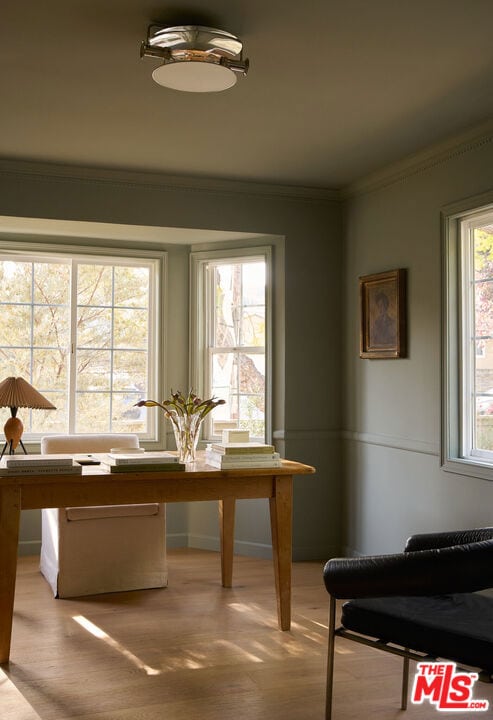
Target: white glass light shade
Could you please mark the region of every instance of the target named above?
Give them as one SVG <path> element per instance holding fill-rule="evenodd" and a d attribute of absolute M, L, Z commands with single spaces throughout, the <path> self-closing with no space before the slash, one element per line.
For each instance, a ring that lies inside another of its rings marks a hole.
<path fill-rule="evenodd" d="M 217 92 L 225 90 L 235 85 L 237 80 L 236 73 L 222 65 L 206 62 L 188 60 L 188 61 L 173 62 L 164 64 L 154 70 L 152 76 L 155 82 L 163 86 L 181 91 L 196 92 Z"/>

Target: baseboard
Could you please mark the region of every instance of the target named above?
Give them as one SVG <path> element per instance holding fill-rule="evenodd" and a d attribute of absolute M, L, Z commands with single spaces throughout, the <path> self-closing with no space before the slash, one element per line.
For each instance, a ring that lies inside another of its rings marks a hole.
<path fill-rule="evenodd" d="M 40 555 L 41 551 L 41 540 L 31 540 L 27 541 L 25 540 L 19 542 L 18 547 L 18 555 L 21 556 Z"/>
<path fill-rule="evenodd" d="M 178 548 L 189 547 L 188 540 L 188 533 L 173 533 L 166 535 L 166 543 L 168 549 L 174 549 Z"/>
<path fill-rule="evenodd" d="M 220 542 L 218 537 L 184 533 L 173 533 L 166 536 L 167 549 L 185 548 L 187 547 L 220 552 Z M 272 559 L 272 546 L 267 544 L 236 540 L 234 544 L 234 554 L 241 555 L 262 559 Z M 334 547 L 325 552 L 324 557 L 320 557 L 320 548 L 303 547 L 299 548 L 293 548 L 293 561 L 303 561 L 326 560 L 341 553 Z M 41 541 L 35 540 L 21 541 L 18 546 L 18 556 L 40 555 L 41 549 Z"/>
<path fill-rule="evenodd" d="M 262 559 L 272 559 L 272 549 L 271 545 L 241 541 L 235 541 L 234 546 L 234 553 L 240 555 L 244 555 L 252 557 L 256 557 Z M 218 537 L 211 536 L 197 535 L 191 534 L 188 538 L 188 547 L 207 550 L 216 551 L 220 551 L 220 542 Z"/>
<path fill-rule="evenodd" d="M 341 551 L 340 546 L 329 546 L 321 551 L 320 546 L 314 547 L 307 546 L 303 547 L 293 547 L 293 562 L 319 562 L 324 564 L 330 559 L 336 557 L 341 557 Z"/>

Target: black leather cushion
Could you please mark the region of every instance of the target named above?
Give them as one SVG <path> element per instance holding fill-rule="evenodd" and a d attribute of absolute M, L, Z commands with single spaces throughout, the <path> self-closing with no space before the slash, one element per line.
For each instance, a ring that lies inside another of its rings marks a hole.
<path fill-rule="evenodd" d="M 343 599 L 400 596 L 432 596 L 453 593 L 470 593 L 493 587 L 493 538 L 460 545 L 387 555 L 371 556 L 351 558 L 335 558 L 328 561 L 324 569 L 324 582 L 329 593 L 334 597 Z"/>
<path fill-rule="evenodd" d="M 449 547 L 455 545 L 462 545 L 493 539 L 493 528 L 479 528 L 469 530 L 441 532 L 437 533 L 416 534 L 408 538 L 405 549 L 406 552 Z"/>
<path fill-rule="evenodd" d="M 427 597 L 403 597 L 359 599 L 344 602 L 341 621 L 346 629 L 445 659 L 483 669 L 493 674 L 493 598 L 471 593 Z"/>

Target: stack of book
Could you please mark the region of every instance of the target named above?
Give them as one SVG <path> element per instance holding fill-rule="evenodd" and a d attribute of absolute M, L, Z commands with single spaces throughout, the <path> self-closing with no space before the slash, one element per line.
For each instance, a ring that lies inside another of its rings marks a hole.
<path fill-rule="evenodd" d="M 83 468 L 73 460 L 72 456 L 63 454 L 41 455 L 28 454 L 20 455 L 4 455 L 0 462 L 0 476 L 13 475 L 36 474 L 80 474 Z"/>
<path fill-rule="evenodd" d="M 100 456 L 101 463 L 101 467 L 104 471 L 112 473 L 125 472 L 136 472 L 149 471 L 160 472 L 171 471 L 175 472 L 185 470 L 186 466 L 184 463 L 180 463 L 177 456 L 168 452 L 162 451 L 138 453 L 133 454 L 130 450 L 128 454 L 122 453 L 109 453 Z"/>
<path fill-rule="evenodd" d="M 242 443 L 233 443 L 212 443 L 207 446 L 206 451 L 206 462 L 213 467 L 221 469 L 225 469 L 255 467 L 261 468 L 270 467 L 281 467 L 280 455 L 275 450 L 274 446 L 266 444 L 252 442 Z"/>

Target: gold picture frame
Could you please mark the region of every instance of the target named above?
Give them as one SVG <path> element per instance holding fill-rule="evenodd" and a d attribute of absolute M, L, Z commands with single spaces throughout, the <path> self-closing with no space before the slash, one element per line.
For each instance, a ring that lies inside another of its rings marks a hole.
<path fill-rule="evenodd" d="M 406 272 L 403 268 L 360 277 L 359 282 L 361 323 L 360 328 L 360 357 L 368 359 L 395 358 L 406 357 L 407 350 L 406 325 Z"/>

